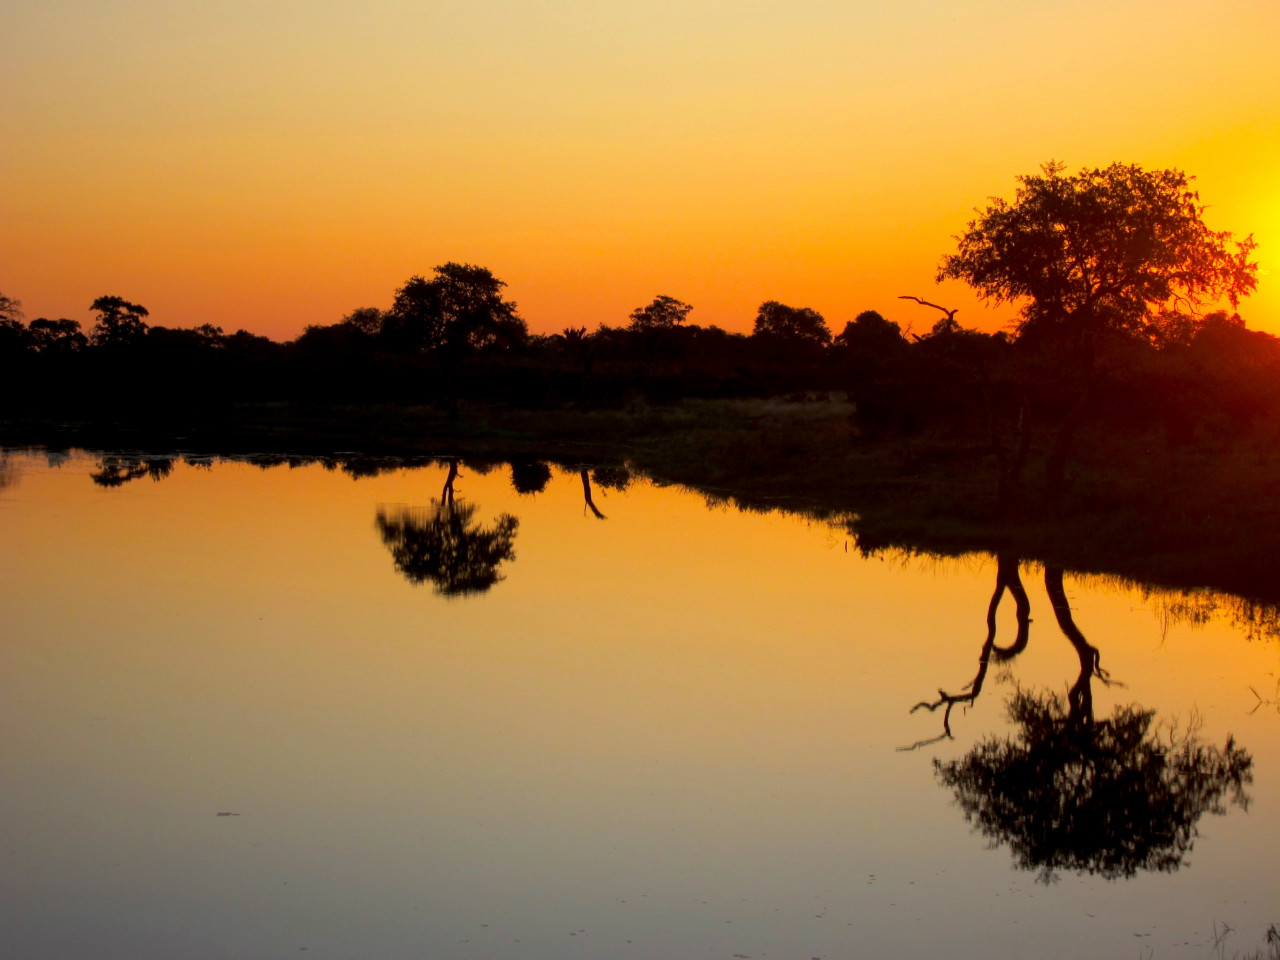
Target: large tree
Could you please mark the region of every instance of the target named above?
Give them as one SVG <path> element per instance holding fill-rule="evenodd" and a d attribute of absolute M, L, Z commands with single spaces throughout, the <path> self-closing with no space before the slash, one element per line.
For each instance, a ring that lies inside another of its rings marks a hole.
<path fill-rule="evenodd" d="M 498 279 L 486 268 L 450 262 L 437 267 L 431 280 L 418 276 L 411 277 L 396 293 L 393 305 L 383 321 L 383 332 L 401 348 L 459 353 L 482 347 L 519 345 L 528 337 L 526 325 L 516 312 L 516 304 L 501 297 L 505 282 Z"/>
<path fill-rule="evenodd" d="M 1071 401 L 1045 461 L 1046 493 L 1053 502 L 1064 489 L 1064 469 L 1070 446 L 1092 398 L 1098 346 L 1115 337 L 1159 342 L 1163 330 L 1195 327 L 1205 313 L 1227 303 L 1233 308 L 1256 287 L 1257 263 L 1249 258 L 1256 245 L 1251 236 L 1236 241 L 1230 232 L 1211 230 L 1203 220 L 1205 209 L 1187 174 L 1175 169 L 1148 171 L 1136 165 L 1116 164 L 1067 175 L 1063 164 L 1048 163 L 1038 175 L 1021 176 L 1013 202 L 994 197 L 958 238 L 958 251 L 943 258 L 937 279 L 960 279 L 975 288 L 984 300 L 1018 305 L 1018 339 L 1047 351 L 1058 371 L 1070 380 Z"/>
<path fill-rule="evenodd" d="M 958 251 L 943 258 L 937 279 L 958 279 L 972 285 L 985 300 L 1019 303 L 1021 334 L 1060 332 L 1076 343 L 1103 333 L 1151 334 L 1169 314 L 1193 315 L 1227 301 L 1233 307 L 1256 286 L 1257 264 L 1248 258 L 1256 245 L 1250 236 L 1236 242 L 1230 232 L 1211 231 L 1203 220 L 1204 207 L 1185 172 L 1174 170 L 1147 171 L 1136 165 L 1117 164 L 1068 176 L 1062 164 L 1048 163 L 1039 175 L 1021 176 L 1013 203 L 995 197 L 958 239 Z"/>

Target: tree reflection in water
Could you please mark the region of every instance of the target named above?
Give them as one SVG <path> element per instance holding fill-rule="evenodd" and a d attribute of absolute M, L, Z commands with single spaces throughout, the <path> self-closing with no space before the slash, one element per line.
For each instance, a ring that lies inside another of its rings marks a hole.
<path fill-rule="evenodd" d="M 1230 803 L 1247 809 L 1252 757 L 1229 736 L 1222 749 L 1200 743 L 1194 722 L 1185 728 L 1157 722 L 1155 711 L 1132 705 L 1119 707 L 1101 722 L 1093 717 L 1092 680 L 1109 681 L 1098 653 L 1075 624 L 1063 584 L 1063 570 L 1050 566 L 1045 568 L 1045 585 L 1059 628 L 1077 652 L 1081 670 L 1066 696 L 1017 690 L 1007 706 L 1016 731 L 1007 737 L 988 736 L 957 761 L 933 761 L 938 780 L 953 791 L 966 819 L 995 844 L 1008 844 L 1019 868 L 1037 872 L 1039 881 L 1051 883 L 1063 869 L 1086 872 L 1112 879 L 1131 877 L 1141 871 L 1173 872 L 1183 865 L 1198 833 L 1198 821 L 1207 813 L 1224 815 Z M 949 715 L 954 703 L 972 703 L 978 695 L 992 653 L 1007 660 L 1027 646 L 1030 605 L 1015 589 L 1007 559 L 1000 558 L 996 592 L 988 609 L 988 633 L 976 678 L 961 695 L 941 693 L 938 701 L 916 705 L 933 710 L 945 705 L 943 734 L 916 747 L 950 737 Z M 1005 587 L 1018 599 L 1018 637 L 1010 648 L 996 648 L 994 615 Z"/>
<path fill-rule="evenodd" d="M 448 597 L 466 596 L 485 592 L 502 579 L 499 569 L 502 562 L 515 559 L 513 544 L 519 521 L 509 513 L 500 514 L 493 525 L 485 528 L 475 522 L 476 505 L 455 502 L 453 483 L 458 476 L 458 462 L 451 461 L 441 500 L 433 500 L 427 508 L 378 508 L 376 524 L 384 542 L 390 549 L 397 569 L 414 584 L 431 581 L 437 594 Z"/>
<path fill-rule="evenodd" d="M 546 463 L 539 461 L 531 462 L 514 462 L 510 463 L 511 479 L 511 485 L 517 494 L 524 496 L 532 495 L 543 492 L 552 477 L 552 471 Z"/>
<path fill-rule="evenodd" d="M 939 781 L 953 790 L 967 820 L 994 842 L 1009 844 L 1019 868 L 1038 871 L 1040 881 L 1052 882 L 1060 870 L 1086 871 L 1112 879 L 1134 876 L 1140 869 L 1172 872 L 1181 866 L 1198 832 L 1197 823 L 1205 813 L 1224 814 L 1229 801 L 1247 809 L 1252 757 L 1229 737 L 1223 749 L 1199 743 L 1195 729 L 1163 728 L 1155 722 L 1155 712 L 1130 705 L 1118 708 L 1102 722 L 1080 714 L 1057 694 L 1036 694 L 1019 690 L 1008 704 L 1009 716 L 1019 729 L 1012 737 L 987 737 L 958 761 L 933 761 Z"/>
<path fill-rule="evenodd" d="M 109 488 L 118 487 L 137 479 L 148 476 L 155 481 L 160 481 L 171 474 L 174 466 L 174 457 L 151 457 L 139 455 L 105 454 L 100 457 L 98 469 L 89 475 L 96 485 Z"/>

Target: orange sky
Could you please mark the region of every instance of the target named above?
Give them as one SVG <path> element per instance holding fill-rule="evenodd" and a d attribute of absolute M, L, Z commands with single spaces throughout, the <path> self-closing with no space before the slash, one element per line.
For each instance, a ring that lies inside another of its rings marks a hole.
<path fill-rule="evenodd" d="M 961 321 L 993 329 L 1011 314 L 981 311 L 963 286 L 933 284 L 935 266 L 976 206 L 1049 158 L 1091 167 L 1119 160 L 1195 173 L 1211 226 L 1259 239 L 1260 289 L 1242 310 L 1252 326 L 1280 333 L 1280 118 L 1280 62 L 1274 55 L 1280 9 L 1272 0 L 1094 0 L 1044 5 L 1015 0 L 909 0 L 894 4 L 823 0 L 651 0 L 643 5 L 573 0 L 437 0 L 429 4 L 282 0 L 191 5 L 147 0 L 42 0 L 0 8 L 0 293 L 22 299 L 26 315 L 89 319 L 88 302 L 107 293 L 144 303 L 158 325 L 213 323 L 285 338 L 363 305 L 385 306 L 405 278 L 451 259 L 482 264 L 504 279 L 533 331 L 623 323 L 630 310 L 663 292 L 694 304 L 690 321 L 746 331 L 763 299 L 817 308 L 836 330 L 864 308 L 925 328 L 934 317 L 894 298 L 908 292 L 962 307 Z"/>

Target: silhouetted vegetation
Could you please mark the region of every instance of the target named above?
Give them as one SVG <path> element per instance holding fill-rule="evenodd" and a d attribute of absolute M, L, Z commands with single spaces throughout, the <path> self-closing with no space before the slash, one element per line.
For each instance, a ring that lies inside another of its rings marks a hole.
<path fill-rule="evenodd" d="M 68 319 L 23 321 L 18 301 L 0 297 L 0 427 L 8 440 L 61 442 L 69 424 L 91 443 L 116 446 L 137 433 L 220 449 L 251 442 L 259 449 L 360 449 L 369 452 L 431 452 L 439 438 L 518 453 L 529 466 L 562 443 L 630 461 L 645 472 L 747 502 L 858 516 L 854 529 L 866 549 L 894 543 L 945 550 L 990 549 L 1183 582 L 1188 579 L 1273 598 L 1280 593 L 1280 515 L 1258 491 L 1280 484 L 1280 339 L 1246 327 L 1235 306 L 1254 286 L 1253 244 L 1209 229 L 1185 174 L 1120 165 L 1068 175 L 1054 164 L 1021 180 L 1013 201 L 993 200 L 968 227 L 938 276 L 964 280 L 993 302 L 1011 304 L 1011 327 L 995 334 L 966 329 L 956 311 L 919 296 L 903 297 L 898 319 L 865 309 L 834 335 L 819 312 L 770 300 L 759 306 L 751 336 L 691 322 L 694 307 L 666 294 L 631 312 L 623 324 L 531 335 L 500 280 L 484 267 L 448 262 L 399 286 L 386 309 L 364 306 L 283 344 L 243 331 L 151 325 L 146 307 L 115 295 L 96 299 L 91 331 Z M 1213 580 L 1187 568 L 1208 549 L 1231 576 Z M 513 470 L 515 489 L 535 492 L 535 474 Z M 928 332 L 904 334 L 927 309 L 936 313 Z"/>
<path fill-rule="evenodd" d="M 154 481 L 160 481 L 171 474 L 175 459 L 171 457 L 149 457 L 107 454 L 100 459 L 99 469 L 90 474 L 92 481 L 97 485 L 103 487 L 118 487 L 143 477 L 149 477 Z"/>
<path fill-rule="evenodd" d="M 1048 163 L 1040 175 L 1023 176 L 1013 203 L 996 198 L 961 235 L 957 252 L 944 258 L 937 277 L 964 280 L 990 301 L 1020 304 L 1015 336 L 1041 378 L 1052 372 L 1058 407 L 1055 434 L 1045 460 L 1045 494 L 1054 501 L 1064 493 L 1066 462 L 1080 425 L 1096 396 L 1100 363 L 1113 362 L 1112 373 L 1124 377 L 1125 355 L 1142 346 L 1159 347 L 1191 342 L 1203 325 L 1205 306 L 1227 301 L 1233 309 L 1256 285 L 1257 264 L 1248 258 L 1255 246 L 1251 237 L 1235 243 L 1229 233 L 1211 231 L 1202 220 L 1204 209 L 1185 174 L 1177 170 L 1146 171 L 1134 165 L 1118 164 L 1065 177 L 1062 164 Z M 1030 408 L 1025 380 L 1014 387 L 1020 430 L 1028 427 Z M 993 395 L 988 401 L 989 417 L 996 419 L 1000 405 Z M 1016 486 L 1020 472 L 1009 477 Z"/>

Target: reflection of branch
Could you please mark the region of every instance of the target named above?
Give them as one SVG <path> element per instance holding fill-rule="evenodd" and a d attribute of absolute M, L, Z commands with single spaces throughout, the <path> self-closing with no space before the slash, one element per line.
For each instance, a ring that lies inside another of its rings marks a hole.
<path fill-rule="evenodd" d="M 441 500 L 446 505 L 452 507 L 454 503 L 454 481 L 459 475 L 458 462 L 455 458 L 448 461 L 449 469 L 442 493 Z"/>
<path fill-rule="evenodd" d="M 1080 674 L 1068 693 L 1070 715 L 1077 721 L 1092 722 L 1093 714 L 1091 680 L 1095 677 L 1108 686 L 1112 684 L 1109 674 L 1100 666 L 1100 652 L 1088 642 L 1074 621 L 1063 583 L 1063 568 L 1045 565 L 1045 586 L 1054 613 L 1061 630 L 1075 649 L 1080 661 Z"/>
<path fill-rule="evenodd" d="M 1253 686 L 1249 686 L 1250 691 L 1253 693 L 1257 701 L 1253 709 L 1249 711 L 1249 715 L 1255 713 L 1260 707 L 1267 706 L 1275 706 L 1278 712 L 1280 712 L 1280 681 L 1277 681 L 1276 690 L 1276 696 L 1271 699 L 1264 699 Z"/>
<path fill-rule="evenodd" d="M 1014 599 L 1017 630 L 1013 644 L 1003 647 L 993 643 L 992 649 L 998 663 L 1012 659 L 1025 650 L 1029 642 L 1030 612 L 1030 602 L 1020 577 L 1018 557 L 1000 554 L 997 559 L 997 588 L 988 610 L 987 622 L 990 638 L 994 641 L 996 630 L 996 613 L 1003 591 L 1006 587 Z"/>
<path fill-rule="evenodd" d="M 978 670 L 973 680 L 963 688 L 966 692 L 951 695 L 939 688 L 939 700 L 918 702 L 910 712 L 926 709 L 932 713 L 943 706 L 943 732 L 938 736 L 922 740 L 900 750 L 908 751 L 953 738 L 949 722 L 952 709 L 957 703 L 972 704 L 981 692 L 991 656 L 994 652 L 998 662 L 1007 661 L 1025 650 L 1029 640 L 1030 604 L 1020 578 L 1017 556 L 1002 554 L 997 556 L 997 583 L 988 607 L 986 620 L 988 632 L 980 652 Z M 1006 590 L 1015 598 L 1017 629 L 1014 643 L 1006 647 L 1000 647 L 995 644 L 997 632 L 997 612 Z"/>
<path fill-rule="evenodd" d="M 595 505 L 593 500 L 591 482 L 587 468 L 582 468 L 580 472 L 584 493 L 586 507 L 589 508 L 596 518 L 602 520 L 606 518 Z"/>

